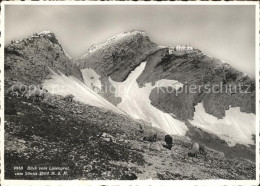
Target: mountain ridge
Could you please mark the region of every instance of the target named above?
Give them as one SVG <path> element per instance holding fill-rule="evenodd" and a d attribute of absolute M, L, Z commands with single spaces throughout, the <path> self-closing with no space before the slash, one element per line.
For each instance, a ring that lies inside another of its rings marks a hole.
<path fill-rule="evenodd" d="M 188 120 L 192 120 L 195 116 L 198 120 L 198 114 L 195 109 L 198 104 L 202 103 L 206 114 L 213 116 L 219 120 L 232 117 L 226 114 L 234 113 L 237 106 L 242 115 L 250 121 L 254 120 L 254 116 L 245 115 L 251 113 L 255 114 L 255 82 L 248 76 L 218 59 L 208 56 L 198 49 L 184 50 L 179 51 L 172 47 L 161 47 L 157 46 L 155 50 L 148 55 L 143 60 L 139 60 L 137 64 L 132 66 L 132 62 L 128 63 L 127 56 L 121 55 L 122 61 L 133 68 L 131 72 L 122 65 L 120 69 L 123 73 L 128 75 L 123 78 L 114 79 L 113 76 L 118 76 L 117 72 L 114 74 L 106 73 L 106 68 L 110 68 L 110 63 L 106 58 L 102 59 L 92 54 L 87 54 L 82 58 L 90 59 L 91 67 L 98 75 L 101 83 L 106 90 L 111 90 L 106 87 L 114 87 L 112 92 L 107 91 L 104 97 L 117 106 L 122 107 L 124 96 L 117 92 L 115 84 L 126 82 L 130 74 L 138 68 L 142 62 L 146 62 L 146 66 L 140 76 L 136 80 L 140 89 L 147 87 L 149 82 L 153 85 L 158 81 L 168 81 L 172 80 L 184 84 L 188 89 L 193 86 L 198 88 L 203 87 L 195 92 L 180 92 L 176 97 L 176 93 L 180 88 L 177 90 L 171 87 L 173 91 L 169 92 L 165 91 L 162 93 L 157 91 L 158 87 L 156 87 L 148 94 L 152 106 L 175 117 L 179 120 L 184 122 Z M 132 97 L 132 100 L 137 99 L 135 108 L 130 111 L 128 108 L 124 107 L 132 115 L 138 118 L 142 117 L 146 118 L 150 118 L 153 116 L 144 116 L 143 113 L 149 113 L 149 109 L 138 104 L 142 102 L 142 98 Z M 247 134 L 247 139 L 243 139 L 248 142 L 253 143 L 251 134 L 254 129 L 253 123 L 249 123 L 245 131 L 252 131 Z M 208 94 L 205 88 L 208 85 L 213 86 L 219 86 L 216 93 L 211 88 Z M 102 53 L 104 49 L 100 49 L 97 45 L 95 51 L 96 55 Z M 231 136 L 237 138 L 235 135 L 231 135 L 232 131 L 223 134 L 222 138 L 225 139 L 225 136 Z M 110 53 L 117 52 L 117 48 L 109 48 Z M 230 121 L 235 128 L 238 121 Z M 158 119 L 153 125 L 158 126 L 160 122 Z M 84 64 L 87 62 L 83 60 L 78 62 Z M 169 86 L 159 88 L 167 90 Z M 109 81 L 109 77 L 115 83 L 113 84 Z M 221 136 L 223 132 L 219 131 L 217 133 Z M 98 93 L 103 94 L 103 89 Z M 233 112 L 226 112 L 231 109 Z M 119 46 L 122 45 L 119 40 Z M 131 95 L 136 94 L 133 91 Z M 110 59 L 114 56 L 111 54 Z M 117 59 L 113 61 L 117 63 Z M 208 128 L 215 127 L 213 125 Z M 79 67 L 84 69 L 84 66 Z M 243 125 L 247 125 L 245 122 Z M 104 68 L 103 70 L 99 68 Z M 234 93 L 234 88 L 236 89 Z"/>
<path fill-rule="evenodd" d="M 5 48 L 6 55 L 5 60 L 5 70 L 8 77 L 19 79 L 19 77 L 25 78 L 24 82 L 43 84 L 44 80 L 53 78 L 46 68 L 50 66 L 52 70 L 62 72 L 66 76 L 73 76 L 86 84 L 90 89 L 97 90 L 97 94 L 103 97 L 116 106 L 122 104 L 123 95 L 118 94 L 116 88 L 112 82 L 122 83 L 128 80 L 130 74 L 138 68 L 142 62 L 146 61 L 145 67 L 136 80 L 140 90 L 150 83 L 152 86 L 158 81 L 177 81 L 187 87 L 194 86 L 204 86 L 208 84 L 219 84 L 223 82 L 226 85 L 236 85 L 240 82 L 250 84 L 252 92 L 250 94 L 238 93 L 210 93 L 206 94 L 204 89 L 202 92 L 189 93 L 181 92 L 177 97 L 175 94 L 181 87 L 169 93 L 162 93 L 158 92 L 156 87 L 147 93 L 152 106 L 182 122 L 193 119 L 196 113 L 195 107 L 200 103 L 202 103 L 206 113 L 219 119 L 226 117 L 226 111 L 233 107 L 239 107 L 242 113 L 255 113 L 255 86 L 254 81 L 247 76 L 219 60 L 206 55 L 198 49 L 180 51 L 176 51 L 173 47 L 161 47 L 152 42 L 148 36 L 142 31 L 133 31 L 120 34 L 98 45 L 92 46 L 87 53 L 77 60 L 72 59 L 66 54 L 55 35 L 49 31 L 34 35 L 18 42 L 13 42 Z M 146 109 L 140 104 L 141 112 L 146 113 Z M 160 89 L 165 90 L 170 87 L 165 84 Z M 12 63 L 18 61 L 18 68 Z M 152 125 L 159 125 L 158 121 Z M 136 113 L 138 108 L 134 108 Z M 152 116 L 143 116 L 149 118 Z"/>
<path fill-rule="evenodd" d="M 231 69 L 219 60 L 205 56 L 198 48 L 190 51 L 176 51 L 171 47 L 159 47 L 138 30 L 107 41 L 100 47 L 94 45 L 81 61 L 70 58 L 65 53 L 54 34 L 47 32 L 30 37 L 17 43 L 12 43 L 6 47 L 5 64 L 5 90 L 10 90 L 11 85 L 37 85 L 48 91 L 42 101 L 17 97 L 5 91 L 5 178 L 10 179 L 96 179 L 126 179 L 129 174 L 135 175 L 139 180 L 150 179 L 173 180 L 192 179 L 225 179 L 230 180 L 255 179 L 255 116 L 253 108 L 255 104 L 255 84 L 253 80 L 236 71 Z M 201 92 L 189 93 L 181 92 L 185 87 L 211 84 L 216 85 L 225 81 L 226 85 L 235 85 L 241 82 L 246 83 L 252 86 L 252 92 L 248 95 L 241 93 L 206 94 L 206 89 Z M 40 176 L 32 175 L 27 177 L 21 176 L 16 176 L 13 167 L 20 164 L 25 167 L 33 165 L 38 166 L 64 166 L 69 167 L 68 175 L 60 177 L 50 175 Z M 206 146 L 207 154 L 198 154 L 198 157 L 188 157 L 192 141 Z M 168 150 L 165 138 L 166 134 L 171 136 L 173 140 L 172 149 Z M 64 98 L 71 94 L 75 97 L 70 101 Z M 213 73 L 204 73 L 210 70 Z M 55 60 L 57 54 L 61 55 Z M 131 43 L 131 47 L 125 45 Z M 166 92 L 158 92 L 156 89 Z"/>
<path fill-rule="evenodd" d="M 23 39 L 18 41 L 13 41 L 5 47 L 5 66 L 6 78 L 10 77 L 14 77 L 17 79 L 23 79 L 24 82 L 28 83 L 37 84 L 41 84 L 42 80 L 49 77 L 50 72 L 48 69 L 48 67 L 57 72 L 57 69 L 67 75 L 72 75 L 82 81 L 83 79 L 79 69 L 76 65 L 71 62 L 71 59 L 66 53 L 59 42 L 54 33 L 45 31 L 38 34 L 37 33 L 32 36 Z M 24 77 L 30 77 L 25 79 Z"/>

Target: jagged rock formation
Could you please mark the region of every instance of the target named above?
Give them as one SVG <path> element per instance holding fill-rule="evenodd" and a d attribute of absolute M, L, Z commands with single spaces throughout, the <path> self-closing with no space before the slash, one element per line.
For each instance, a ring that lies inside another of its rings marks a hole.
<path fill-rule="evenodd" d="M 18 80 L 24 83 L 33 84 L 41 84 L 43 80 L 49 77 L 50 72 L 49 68 L 55 71 L 59 71 L 67 75 L 71 75 L 83 81 L 81 73 L 76 64 L 73 64 L 69 56 L 67 55 L 54 34 L 49 32 L 43 32 L 26 38 L 19 41 L 13 41 L 5 47 L 5 59 L 4 63 L 5 73 L 5 78 L 8 79 L 9 77 L 15 80 Z"/>

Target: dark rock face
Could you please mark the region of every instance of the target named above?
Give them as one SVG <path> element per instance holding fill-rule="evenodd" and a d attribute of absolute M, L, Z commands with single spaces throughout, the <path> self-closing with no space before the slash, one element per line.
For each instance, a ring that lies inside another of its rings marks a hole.
<path fill-rule="evenodd" d="M 202 101 L 206 112 L 218 118 L 223 118 L 225 115 L 225 110 L 229 110 L 229 105 L 232 107 L 240 107 L 241 112 L 251 113 L 255 113 L 255 82 L 247 76 L 231 67 L 230 65 L 223 63 L 219 60 L 206 56 L 200 51 L 196 49 L 192 51 L 176 52 L 170 55 L 162 55 L 165 50 L 159 51 L 151 56 L 151 61 L 148 60 L 146 67 L 143 73 L 137 80 L 140 85 L 150 82 L 154 83 L 161 79 L 177 80 L 185 85 L 181 89 L 175 90 L 168 87 L 158 89 L 158 88 L 153 89 L 150 95 L 151 103 L 156 107 L 168 113 L 173 113 L 178 119 L 183 120 L 192 119 L 194 115 L 195 106 Z"/>
<path fill-rule="evenodd" d="M 112 80 L 120 82 L 124 81 L 128 77 L 129 73 L 137 67 L 140 63 L 146 59 L 146 57 L 157 50 L 157 45 L 151 42 L 149 38 L 145 34 L 144 32 L 138 31 L 132 31 L 134 32 L 125 33 L 121 35 L 115 37 L 98 46 L 93 46 L 86 55 L 82 56 L 78 61 L 80 69 L 91 68 L 95 70 L 99 75 L 107 77 L 111 77 Z"/>
<path fill-rule="evenodd" d="M 44 79 L 49 77 L 50 72 L 49 68 L 55 71 L 60 71 L 66 75 L 70 75 L 75 77 L 82 81 L 83 79 L 81 73 L 79 69 L 66 54 L 53 33 L 46 32 L 46 33 L 35 34 L 32 36 L 19 41 L 13 41 L 5 47 L 5 75 L 6 79 L 10 78 L 18 80 L 25 83 L 32 84 L 40 84 Z"/>

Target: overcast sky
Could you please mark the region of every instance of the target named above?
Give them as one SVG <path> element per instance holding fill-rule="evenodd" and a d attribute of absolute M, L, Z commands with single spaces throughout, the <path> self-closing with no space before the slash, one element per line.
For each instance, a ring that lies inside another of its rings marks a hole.
<path fill-rule="evenodd" d="M 62 46 L 71 57 L 78 58 L 85 53 L 91 45 L 101 43 L 113 36 L 126 31 L 135 30 L 141 30 L 145 31 L 152 41 L 160 45 L 166 45 L 189 44 L 207 54 L 225 61 L 235 67 L 254 78 L 255 64 L 255 6 L 207 6 L 180 6 L 159 5 L 141 6 L 129 6 L 123 5 L 117 6 L 113 5 L 107 6 L 102 5 L 82 6 L 69 6 L 11 5 L 6 5 L 5 14 L 5 43 L 31 35 L 36 32 L 40 32 L 45 30 L 54 32 Z"/>

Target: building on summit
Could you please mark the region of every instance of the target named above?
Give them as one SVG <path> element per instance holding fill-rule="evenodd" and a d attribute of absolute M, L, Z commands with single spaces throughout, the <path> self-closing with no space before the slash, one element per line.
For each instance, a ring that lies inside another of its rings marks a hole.
<path fill-rule="evenodd" d="M 173 54 L 174 51 L 183 51 L 194 50 L 192 49 L 194 48 L 189 45 L 177 45 L 177 46 L 173 48 L 169 48 L 169 54 Z"/>

